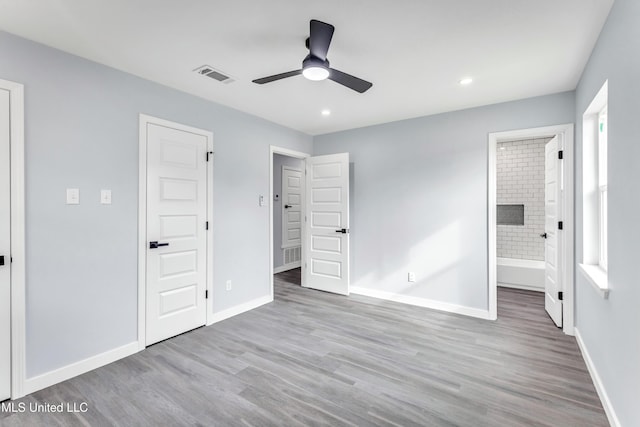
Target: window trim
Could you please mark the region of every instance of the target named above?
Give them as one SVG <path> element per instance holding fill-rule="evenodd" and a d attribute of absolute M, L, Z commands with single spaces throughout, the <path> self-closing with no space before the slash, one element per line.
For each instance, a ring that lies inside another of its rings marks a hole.
<path fill-rule="evenodd" d="M 608 268 L 608 250 L 607 246 L 608 236 L 608 184 L 606 175 L 601 177 L 602 168 L 606 170 L 608 137 L 601 138 L 600 125 L 603 113 L 608 116 L 608 80 L 603 85 L 583 115 L 583 133 L 582 137 L 583 157 L 583 193 L 582 197 L 583 205 L 583 259 L 579 266 L 583 274 L 603 298 L 607 298 L 609 293 Z M 608 133 L 608 125 L 605 123 L 605 128 Z"/>

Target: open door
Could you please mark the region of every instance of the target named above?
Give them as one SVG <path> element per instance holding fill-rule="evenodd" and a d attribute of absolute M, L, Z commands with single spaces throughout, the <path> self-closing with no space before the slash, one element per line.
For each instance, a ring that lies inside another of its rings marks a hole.
<path fill-rule="evenodd" d="M 561 241 L 558 237 L 558 231 L 560 227 L 559 220 L 561 213 L 561 161 L 558 156 L 559 148 L 559 140 L 557 136 L 546 144 L 545 149 L 545 233 L 541 236 L 545 237 L 545 309 L 558 327 L 562 327 L 563 322 L 562 311 L 562 288 L 560 266 L 560 259 L 561 249 L 559 245 Z"/>
<path fill-rule="evenodd" d="M 332 154 L 306 158 L 306 177 L 304 237 L 302 286 L 343 295 L 349 295 L 349 153 Z"/>

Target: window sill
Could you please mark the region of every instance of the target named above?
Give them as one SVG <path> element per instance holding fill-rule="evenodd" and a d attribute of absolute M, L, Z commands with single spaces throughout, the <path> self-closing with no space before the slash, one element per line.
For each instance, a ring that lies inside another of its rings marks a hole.
<path fill-rule="evenodd" d="M 602 298 L 607 299 L 609 294 L 608 279 L 607 272 L 597 265 L 583 264 L 579 264 L 581 270 L 583 274 Z"/>

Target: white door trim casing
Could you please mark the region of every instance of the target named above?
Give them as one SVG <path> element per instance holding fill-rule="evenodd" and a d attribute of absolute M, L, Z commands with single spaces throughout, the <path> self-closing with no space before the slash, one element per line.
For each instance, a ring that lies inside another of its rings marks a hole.
<path fill-rule="evenodd" d="M 304 159 L 311 156 L 310 154 L 289 149 L 272 145 L 270 145 L 269 156 L 269 189 L 270 195 L 269 200 L 273 200 L 274 196 L 273 181 L 273 172 L 274 174 L 273 160 L 274 154 L 279 154 L 300 159 Z M 273 301 L 274 295 L 274 281 L 273 277 L 274 273 L 274 269 L 273 264 L 274 260 L 273 247 L 274 236 L 273 225 L 273 209 L 269 206 L 269 261 L 270 283 L 270 295 L 271 301 Z M 301 237 L 302 241 L 302 251 L 304 251 L 304 233 Z M 302 254 L 302 258 L 304 258 L 304 252 Z"/>
<path fill-rule="evenodd" d="M 11 277 L 10 281 L 11 291 L 11 398 L 16 399 L 25 395 L 26 363 L 26 284 L 25 219 L 25 191 L 24 132 L 24 85 L 17 83 L 0 79 L 0 88 L 8 91 L 10 99 L 10 195 L 10 227 L 11 237 L 10 248 Z"/>
<path fill-rule="evenodd" d="M 487 196 L 488 242 L 488 254 L 489 318 L 493 320 L 497 319 L 497 249 L 496 234 L 497 228 L 496 221 L 497 217 L 496 208 L 497 199 L 496 158 L 497 142 L 502 141 L 551 136 L 551 135 L 562 135 L 563 167 L 562 186 L 564 190 L 562 195 L 563 229 L 560 233 L 563 250 L 560 256 L 560 263 L 563 267 L 561 277 L 563 289 L 563 331 L 570 336 L 574 334 L 574 243 L 575 220 L 574 215 L 574 124 L 563 124 L 559 125 L 493 133 L 488 134 L 488 192 Z"/>
<path fill-rule="evenodd" d="M 207 140 L 207 152 L 213 152 L 213 133 L 208 131 L 146 115 L 140 113 L 139 120 L 139 178 L 138 215 L 138 339 L 139 350 L 145 349 L 146 345 L 146 276 L 147 214 L 147 125 L 154 124 L 205 136 Z M 207 164 L 207 212 L 206 216 L 209 223 L 209 228 L 207 232 L 206 279 L 206 287 L 209 297 L 207 301 L 206 320 L 207 325 L 213 323 L 213 237 L 212 229 L 213 197 L 213 156 Z"/>

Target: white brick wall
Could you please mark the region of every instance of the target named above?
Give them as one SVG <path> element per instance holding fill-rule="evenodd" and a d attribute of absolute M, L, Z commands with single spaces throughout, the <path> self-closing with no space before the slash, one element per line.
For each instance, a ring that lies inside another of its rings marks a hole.
<path fill-rule="evenodd" d="M 544 260 L 544 241 L 539 235 L 544 232 L 544 176 L 545 144 L 552 138 L 513 141 L 498 143 L 497 156 L 497 204 L 524 204 L 524 226 L 504 225 L 497 225 L 497 256 L 501 257 L 536 260 Z"/>

